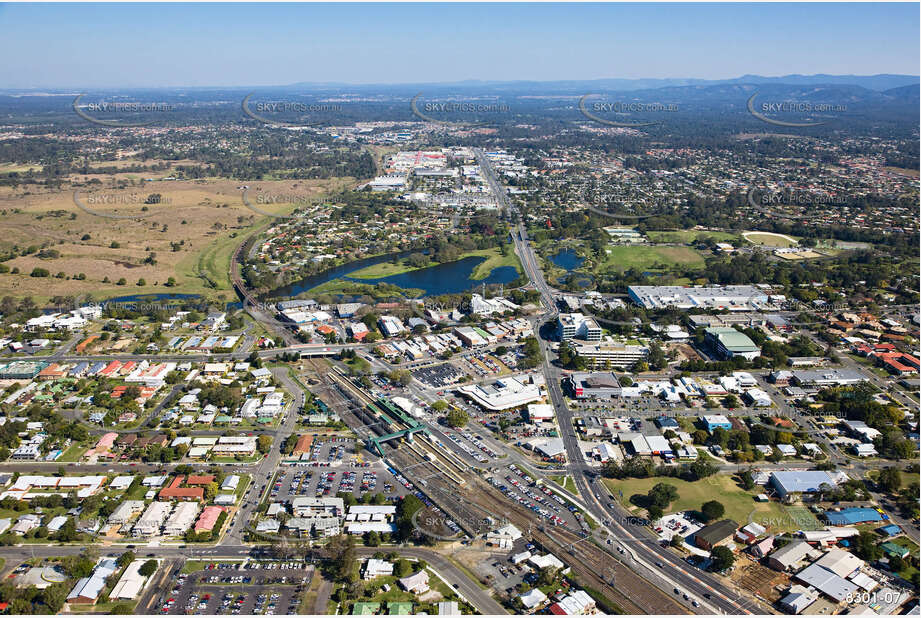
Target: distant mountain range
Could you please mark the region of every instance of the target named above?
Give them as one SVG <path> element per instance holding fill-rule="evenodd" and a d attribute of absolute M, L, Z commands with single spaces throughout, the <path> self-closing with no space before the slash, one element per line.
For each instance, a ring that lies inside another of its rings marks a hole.
<path fill-rule="evenodd" d="M 817 104 L 824 103 L 841 105 L 862 104 L 913 103 L 919 100 L 919 84 L 901 86 L 881 91 L 854 84 L 826 84 L 804 85 L 775 82 L 758 83 L 744 82 L 728 82 L 730 83 L 686 86 L 672 86 L 626 91 L 605 91 L 598 89 L 589 92 L 610 97 L 617 95 L 626 101 L 696 104 L 710 104 L 718 106 L 735 101 L 743 103 L 753 95 L 757 95 L 758 101 L 802 101 Z"/>
<path fill-rule="evenodd" d="M 545 93 L 561 92 L 614 91 L 620 92 L 675 87 L 731 85 L 749 84 L 754 85 L 839 85 L 858 86 L 869 90 L 882 91 L 921 84 L 919 76 L 893 74 L 861 75 L 836 75 L 822 74 L 808 75 L 792 74 L 787 76 L 772 77 L 749 75 L 724 80 L 709 80 L 690 78 L 656 78 L 622 79 L 618 78 L 586 80 L 530 81 L 487 81 L 471 80 L 455 82 L 404 84 L 355 84 L 302 82 L 279 88 L 328 89 L 334 88 L 339 89 L 363 90 L 369 88 L 398 88 L 402 87 L 471 90 L 499 92 L 539 90 Z"/>
<path fill-rule="evenodd" d="M 722 86 L 838 86 L 855 87 L 877 92 L 884 92 L 902 88 L 917 90 L 921 81 L 919 76 L 895 74 L 861 75 L 836 75 L 822 74 L 808 75 L 792 74 L 787 76 L 770 77 L 755 75 L 745 75 L 731 79 L 713 80 L 690 78 L 660 78 L 533 81 L 522 80 L 492 81 L 471 80 L 452 82 L 386 84 L 352 84 L 341 82 L 304 82 L 266 87 L 182 87 L 106 89 L 92 88 L 85 91 L 113 93 L 118 92 L 225 92 L 252 91 L 281 93 L 294 91 L 320 93 L 342 92 L 403 94 L 424 91 L 428 94 L 451 92 L 466 95 L 502 96 L 519 95 L 581 95 L 587 93 L 606 93 L 648 91 L 683 88 L 689 89 Z M 0 95 L 70 94 L 77 92 L 72 88 L 36 88 L 32 89 L 0 89 Z M 900 98 L 911 93 L 892 93 Z"/>

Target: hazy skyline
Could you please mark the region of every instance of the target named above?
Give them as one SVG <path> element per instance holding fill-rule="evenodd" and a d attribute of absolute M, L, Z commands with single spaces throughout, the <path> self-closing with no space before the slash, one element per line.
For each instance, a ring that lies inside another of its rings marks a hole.
<path fill-rule="evenodd" d="M 382 83 L 445 82 L 468 80 L 550 80 L 618 78 L 682 78 L 725 79 L 750 74 L 771 76 L 820 73 L 865 75 L 883 73 L 919 74 L 919 4 L 562 4 L 305 4 L 130 4 L 0 4 L 0 53 L 9 60 L 0 68 L 0 84 L 7 88 L 96 88 L 186 86 L 264 86 L 308 82 Z"/>

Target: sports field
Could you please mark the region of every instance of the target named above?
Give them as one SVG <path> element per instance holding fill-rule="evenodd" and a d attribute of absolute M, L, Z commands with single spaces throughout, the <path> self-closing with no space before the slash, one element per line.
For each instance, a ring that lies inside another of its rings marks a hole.
<path fill-rule="evenodd" d="M 790 517 L 792 522 L 798 526 L 798 529 L 811 531 L 822 530 L 823 526 L 809 509 L 803 506 L 784 506 L 785 510 Z"/>
<path fill-rule="evenodd" d="M 791 247 L 798 244 L 798 240 L 791 236 L 766 232 L 744 232 L 743 237 L 748 241 L 754 244 L 772 247 Z"/>

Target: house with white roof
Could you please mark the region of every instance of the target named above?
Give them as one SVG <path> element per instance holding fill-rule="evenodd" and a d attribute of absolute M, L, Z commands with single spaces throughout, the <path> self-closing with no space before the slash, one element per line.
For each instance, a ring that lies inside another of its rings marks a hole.
<path fill-rule="evenodd" d="M 148 578 L 140 574 L 140 568 L 147 560 L 135 560 L 127 567 L 119 580 L 115 585 L 109 595 L 109 599 L 128 600 L 133 600 L 141 593 Z"/>
<path fill-rule="evenodd" d="M 105 558 L 99 561 L 94 570 L 90 576 L 79 579 L 67 597 L 67 602 L 71 604 L 95 604 L 105 587 L 107 578 L 118 571 L 118 567 L 115 559 Z"/>
<path fill-rule="evenodd" d="M 383 560 L 371 558 L 366 562 L 363 575 L 363 579 L 370 580 L 380 576 L 391 576 L 393 573 L 394 567 L 393 563 Z"/>
<path fill-rule="evenodd" d="M 538 588 L 534 588 L 524 594 L 520 595 L 519 599 L 525 609 L 532 610 L 540 606 L 547 600 L 547 596 Z"/>

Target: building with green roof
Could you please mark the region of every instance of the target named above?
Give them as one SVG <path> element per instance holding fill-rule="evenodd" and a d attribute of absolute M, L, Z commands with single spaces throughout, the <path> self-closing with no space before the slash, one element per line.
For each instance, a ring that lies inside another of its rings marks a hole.
<path fill-rule="evenodd" d="M 880 547 L 888 557 L 897 556 L 900 558 L 905 558 L 910 553 L 908 548 L 891 541 L 888 541 L 881 544 Z"/>
<path fill-rule="evenodd" d="M 353 607 L 352 611 L 352 615 L 375 615 L 380 609 L 380 603 L 360 602 L 356 602 Z"/>
<path fill-rule="evenodd" d="M 739 356 L 752 360 L 760 355 L 760 348 L 745 334 L 731 327 L 712 327 L 705 329 L 705 340 L 709 342 L 723 359 L 728 359 Z"/>
<path fill-rule="evenodd" d="M 388 615 L 412 615 L 413 604 L 410 602 L 388 602 L 387 607 Z"/>
<path fill-rule="evenodd" d="M 0 379 L 32 379 L 47 366 L 48 363 L 36 361 L 20 361 L 18 360 L 11 363 L 0 365 Z"/>

